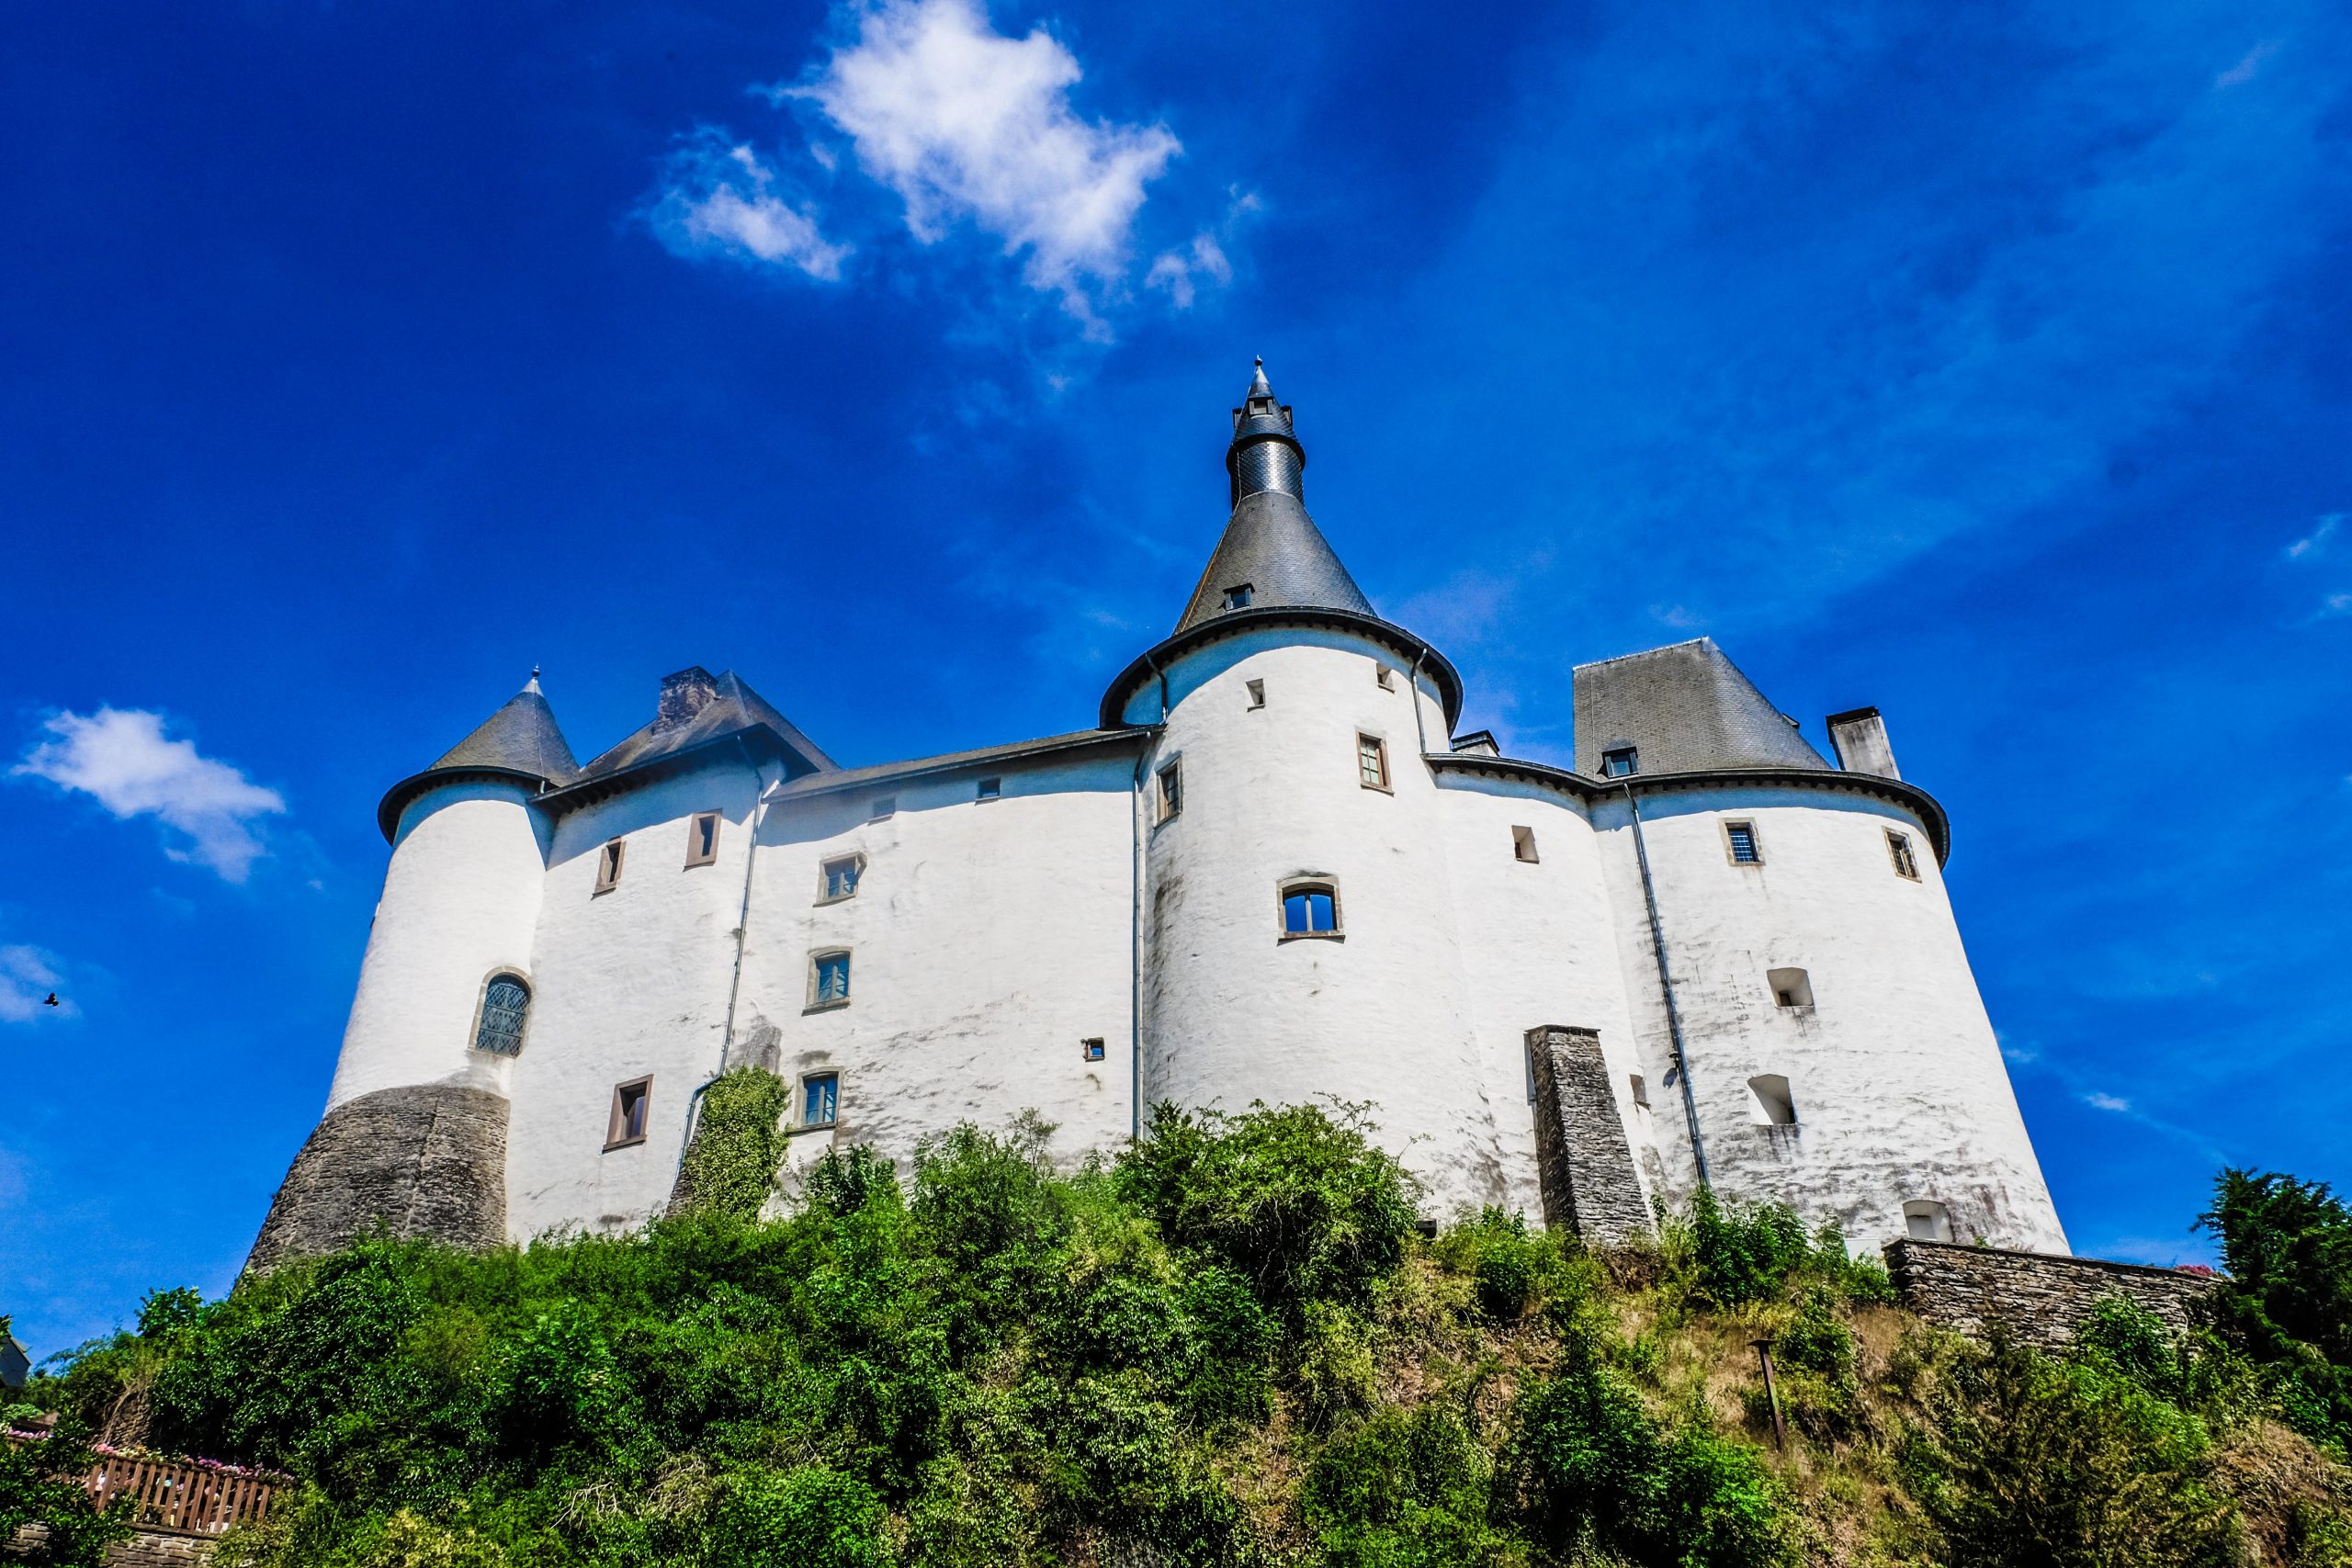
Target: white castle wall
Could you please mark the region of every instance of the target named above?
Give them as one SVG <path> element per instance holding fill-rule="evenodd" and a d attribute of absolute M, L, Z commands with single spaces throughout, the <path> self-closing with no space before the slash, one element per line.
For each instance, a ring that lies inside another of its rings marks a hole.
<path fill-rule="evenodd" d="M 542 887 L 547 829 L 517 784 L 478 780 L 444 784 L 409 804 L 397 829 L 328 1102 L 329 1110 L 379 1089 L 451 1083 L 506 1093 L 507 1060 L 469 1049 L 483 987 L 495 971 L 508 968 L 529 977 Z"/>
<path fill-rule="evenodd" d="M 1806 1215 L 1837 1213 L 1858 1247 L 1905 1235 L 1904 1201 L 1930 1199 L 1948 1205 L 1956 1236 L 2027 1248 L 2062 1251 L 2065 1246 L 1962 944 L 1924 828 L 1898 806 L 1838 790 L 1730 787 L 1645 795 L 1641 811 L 1712 1174 L 1720 1191 L 1787 1201 Z M 1690 1169 L 1679 1100 L 1657 1093 L 1669 1052 L 1628 818 L 1619 798 L 1597 804 L 1627 992 L 1643 1032 L 1659 1138 L 1678 1150 L 1664 1161 L 1675 1199 L 1687 1198 Z M 1795 1128 L 1758 1125 L 1752 1116 L 1747 1080 L 1756 1074 L 1784 1074 L 1800 1115 Z M 1782 965 L 1806 970 L 1816 1004 L 1810 1013 L 1779 1008 L 1765 975 Z M 1746 868 L 1728 863 L 1721 824 L 1734 818 L 1755 823 L 1764 863 Z M 1910 835 L 1921 880 L 1896 875 L 1883 837 L 1888 827 Z"/>
<path fill-rule="evenodd" d="M 1444 716 L 1426 691 L 1417 696 L 1393 653 L 1352 636 L 1277 627 L 1237 635 L 1193 650 L 1169 668 L 1170 709 L 1150 768 L 1181 760 L 1185 800 L 1180 816 L 1149 829 L 1143 931 L 1144 1098 L 1230 1110 L 1338 1097 L 1374 1103 L 1383 1142 L 1429 1183 L 1431 1213 L 1506 1199 L 1514 1184 L 1499 1146 L 1469 1009 L 1435 783 L 1418 757 L 1421 733 L 1443 735 Z M 1343 940 L 1282 940 L 1278 884 L 1306 874 L 1337 879 Z M 1361 786 L 1356 750 L 1359 732 L 1381 736 L 1388 750 L 1391 792 Z M 1130 717 L 1156 718 L 1159 694 L 1149 686 L 1129 705 Z M 1264 706 L 1252 709 L 1246 685 L 1263 682 Z M 1374 678 L 1381 664 L 1396 671 L 1387 689 Z"/>

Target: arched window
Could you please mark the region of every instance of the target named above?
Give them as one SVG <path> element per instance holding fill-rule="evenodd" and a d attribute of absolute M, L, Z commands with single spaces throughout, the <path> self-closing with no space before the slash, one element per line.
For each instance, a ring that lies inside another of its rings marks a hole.
<path fill-rule="evenodd" d="M 531 994 L 527 982 L 511 972 L 494 975 L 484 987 L 473 1048 L 500 1055 L 517 1056 L 522 1046 Z"/>
<path fill-rule="evenodd" d="M 1283 939 L 1319 937 L 1339 937 L 1341 933 L 1340 909 L 1335 882 L 1319 879 L 1298 879 L 1280 885 Z"/>

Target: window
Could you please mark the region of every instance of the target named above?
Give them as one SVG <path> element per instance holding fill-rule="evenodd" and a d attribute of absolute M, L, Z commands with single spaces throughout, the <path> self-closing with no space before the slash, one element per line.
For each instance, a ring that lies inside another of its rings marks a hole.
<path fill-rule="evenodd" d="M 1762 1125 L 1796 1125 L 1798 1118 L 1787 1077 L 1781 1075 L 1767 1074 L 1749 1078 L 1751 1122 Z"/>
<path fill-rule="evenodd" d="M 689 868 L 715 863 L 721 813 L 715 811 L 695 814 L 690 820 L 686 863 Z"/>
<path fill-rule="evenodd" d="M 1642 1074 L 1629 1075 L 1630 1092 L 1633 1104 L 1646 1111 L 1650 1106 L 1645 1079 Z"/>
<path fill-rule="evenodd" d="M 1154 824 L 1163 824 L 1179 815 L 1182 805 L 1182 760 L 1166 764 L 1158 771 Z"/>
<path fill-rule="evenodd" d="M 605 844 L 600 852 L 594 895 L 608 893 L 616 887 L 620 877 L 626 848 L 625 840 L 616 839 Z"/>
<path fill-rule="evenodd" d="M 1366 788 L 1389 791 L 1390 785 L 1385 741 L 1377 737 L 1360 733 L 1358 740 L 1358 757 L 1361 784 Z"/>
<path fill-rule="evenodd" d="M 857 893 L 865 860 L 864 855 L 851 855 L 824 861 L 820 868 L 820 888 L 819 903 L 835 902 L 854 897 Z"/>
<path fill-rule="evenodd" d="M 1252 710 L 1263 708 L 1265 705 L 1264 682 L 1261 679 L 1254 679 L 1245 682 L 1249 699 L 1248 707 Z"/>
<path fill-rule="evenodd" d="M 1726 821 L 1723 827 L 1727 857 L 1733 864 L 1759 866 L 1762 863 L 1757 833 L 1752 821 Z"/>
<path fill-rule="evenodd" d="M 804 1127 L 821 1127 L 832 1125 L 838 1120 L 838 1074 L 827 1073 L 808 1076 L 803 1079 L 802 1112 L 799 1123 Z"/>
<path fill-rule="evenodd" d="M 1917 881 L 1920 876 L 1911 842 L 1907 835 L 1893 829 L 1886 829 L 1885 836 L 1894 870 L 1899 876 Z"/>
<path fill-rule="evenodd" d="M 1086 1039 L 1082 1042 L 1083 1059 L 1089 1062 L 1098 1062 L 1105 1059 L 1105 1042 L 1103 1038 L 1093 1037 Z"/>
<path fill-rule="evenodd" d="M 885 796 L 875 799 L 869 816 L 868 821 L 879 821 L 887 819 L 896 815 L 897 806 L 895 796 Z"/>
<path fill-rule="evenodd" d="M 1527 863 L 1537 863 L 1539 859 L 1533 829 L 1523 826 L 1513 826 L 1511 829 L 1515 860 Z"/>
<path fill-rule="evenodd" d="M 975 797 L 979 801 L 993 801 L 1001 798 L 1001 777 L 989 777 L 978 780 Z"/>
<path fill-rule="evenodd" d="M 1245 583 L 1232 586 L 1225 590 L 1222 598 L 1222 607 L 1227 611 L 1248 607 L 1252 603 L 1253 592 L 1252 584 Z"/>
<path fill-rule="evenodd" d="M 1638 769 L 1637 749 L 1628 746 L 1605 750 L 1602 754 L 1602 775 L 1609 778 L 1623 778 L 1635 773 Z"/>
<path fill-rule="evenodd" d="M 1384 663 L 1375 663 L 1375 679 L 1378 685 L 1385 690 L 1394 690 L 1394 671 Z"/>
<path fill-rule="evenodd" d="M 642 1143 L 647 1136 L 650 1115 L 650 1076 L 616 1085 L 613 1095 L 605 1150 L 610 1150 Z"/>
<path fill-rule="evenodd" d="M 850 999 L 850 953 L 843 949 L 812 954 L 810 961 L 808 1010 L 812 1010 L 846 1005 Z"/>
<path fill-rule="evenodd" d="M 1318 880 L 1300 880 L 1281 885 L 1282 939 L 1340 936 L 1340 912 L 1335 883 Z"/>
<path fill-rule="evenodd" d="M 527 983 L 514 974 L 503 973 L 493 976 L 485 985 L 473 1045 L 475 1049 L 510 1057 L 520 1055 L 530 997 Z"/>
<path fill-rule="evenodd" d="M 1814 997 L 1807 972 L 1802 968 L 1785 967 L 1768 970 L 1768 983 L 1778 1007 L 1783 1010 L 1810 1012 L 1814 1006 Z"/>
<path fill-rule="evenodd" d="M 1948 1207 L 1938 1201 L 1907 1201 L 1903 1206 L 1907 1235 L 1914 1239 L 1950 1243 L 1954 1239 Z"/>

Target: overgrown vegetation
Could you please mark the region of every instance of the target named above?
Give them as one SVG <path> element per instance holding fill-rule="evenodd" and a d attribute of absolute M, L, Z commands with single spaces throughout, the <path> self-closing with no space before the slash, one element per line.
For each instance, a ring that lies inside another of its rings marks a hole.
<path fill-rule="evenodd" d="M 830 1152 L 802 1179 L 784 1218 L 760 1220 L 774 1170 L 772 1090 L 744 1078 L 705 1108 L 708 1157 L 675 1213 L 628 1236 L 573 1236 L 484 1255 L 378 1239 L 244 1282 L 224 1302 L 155 1295 L 134 1331 L 85 1348 L 30 1395 L 62 1416 L 56 1445 L 17 1445 L 0 1472 L 0 1521 L 72 1504 L 76 1432 L 289 1470 L 302 1486 L 266 1529 L 223 1546 L 225 1565 L 769 1564 L 890 1568 L 1001 1564 L 1628 1564 L 1757 1568 L 1828 1562 L 1976 1568 L 2157 1563 L 2352 1564 L 2352 1508 L 2329 1392 L 2341 1371 L 2342 1210 L 2324 1189 L 2227 1172 L 2211 1217 L 2240 1280 L 2221 1323 L 2185 1339 L 2115 1301 L 2063 1357 L 1929 1334 L 1894 1307 L 1884 1273 L 1785 1210 L 1700 1204 L 1645 1251 L 1600 1258 L 1493 1209 L 1420 1238 L 1412 1183 L 1347 1107 L 1158 1113 L 1148 1136 L 1119 1158 L 1057 1171 L 1044 1123 L 956 1131 L 922 1146 L 906 1178 L 863 1148 Z M 1772 1351 L 1790 1442 L 1774 1450 L 1758 1344 Z M 95 1562 L 96 1537 L 67 1520 L 48 1561 Z"/>
<path fill-rule="evenodd" d="M 683 1159 L 673 1207 L 703 1207 L 748 1220 L 756 1217 L 770 1198 L 785 1149 L 781 1123 L 790 1100 L 790 1087 L 776 1075 L 747 1066 L 729 1071 L 707 1085 L 698 1103 L 694 1136 Z"/>

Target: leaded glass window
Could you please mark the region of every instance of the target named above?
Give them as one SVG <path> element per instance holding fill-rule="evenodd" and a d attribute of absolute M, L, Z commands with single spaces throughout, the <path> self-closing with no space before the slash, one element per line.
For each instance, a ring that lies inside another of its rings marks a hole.
<path fill-rule="evenodd" d="M 531 991 L 522 978 L 507 973 L 494 976 L 485 987 L 474 1044 L 476 1049 L 510 1057 L 520 1054 Z"/>
<path fill-rule="evenodd" d="M 1726 823 L 1724 829 L 1730 860 L 1736 864 L 1758 864 L 1762 862 L 1753 823 L 1743 821 Z"/>

